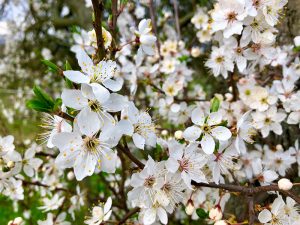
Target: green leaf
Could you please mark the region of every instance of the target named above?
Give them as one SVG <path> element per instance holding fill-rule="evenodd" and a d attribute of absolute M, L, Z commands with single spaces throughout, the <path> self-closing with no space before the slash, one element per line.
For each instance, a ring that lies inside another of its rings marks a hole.
<path fill-rule="evenodd" d="M 293 50 L 295 52 L 300 52 L 300 46 L 296 46 L 298 47 L 294 47 Z"/>
<path fill-rule="evenodd" d="M 208 218 L 208 212 L 207 212 L 203 209 L 202 208 L 198 208 L 197 210 L 196 208 L 196 214 L 197 214 L 199 218 L 204 219 Z"/>
<path fill-rule="evenodd" d="M 69 79 L 65 77 L 65 83 L 66 87 L 71 89 L 72 87 L 73 89 L 73 84 Z M 72 68 L 68 61 L 66 61 L 65 66 L 65 70 L 72 70 Z"/>
<path fill-rule="evenodd" d="M 54 72 L 58 72 L 59 71 L 59 67 L 57 66 L 52 62 L 48 60 L 42 60 L 42 63 L 46 65 L 47 66 L 49 71 Z"/>
<path fill-rule="evenodd" d="M 53 112 L 59 105 L 61 100 L 56 100 L 54 103 L 54 101 L 51 96 L 50 96 L 39 87 L 38 86 L 34 86 L 33 91 L 35 96 L 31 99 L 26 102 L 26 106 L 31 109 L 41 112 Z M 57 105 L 56 107 L 54 106 Z"/>
<path fill-rule="evenodd" d="M 72 70 L 72 68 L 68 61 L 66 59 L 65 66 L 65 70 Z"/>
<path fill-rule="evenodd" d="M 214 97 L 211 101 L 210 113 L 211 112 L 217 112 L 219 110 L 220 104 L 220 100 L 216 97 Z"/>
<path fill-rule="evenodd" d="M 181 62 L 185 62 L 188 61 L 189 57 L 188 55 L 183 55 L 177 59 Z"/>
<path fill-rule="evenodd" d="M 43 112 L 52 112 L 52 108 L 48 108 L 50 107 L 46 104 L 45 104 L 37 99 L 31 99 L 26 102 L 26 105 L 27 107 L 36 111 Z"/>
<path fill-rule="evenodd" d="M 38 86 L 34 86 L 33 91 L 37 99 L 42 102 L 52 107 L 54 106 L 54 101 L 51 96 L 50 96 L 45 92 Z"/>
<path fill-rule="evenodd" d="M 56 98 L 58 99 L 55 99 L 53 110 L 54 111 L 58 111 L 60 108 L 62 104 L 62 99 L 60 98 Z"/>

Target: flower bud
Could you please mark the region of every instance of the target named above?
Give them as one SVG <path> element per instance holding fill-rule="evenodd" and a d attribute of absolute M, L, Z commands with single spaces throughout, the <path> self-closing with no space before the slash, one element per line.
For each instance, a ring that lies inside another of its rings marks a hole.
<path fill-rule="evenodd" d="M 186 214 L 188 215 L 192 215 L 195 209 L 194 205 L 192 201 L 193 200 L 189 200 L 185 209 Z"/>
<path fill-rule="evenodd" d="M 168 135 L 168 131 L 166 130 L 162 130 L 161 133 L 162 136 L 167 136 Z"/>
<path fill-rule="evenodd" d="M 217 221 L 213 224 L 216 225 L 228 225 L 226 221 L 224 220 L 220 220 L 218 221 Z"/>
<path fill-rule="evenodd" d="M 300 36 L 296 36 L 294 39 L 294 43 L 296 47 L 300 46 Z"/>
<path fill-rule="evenodd" d="M 8 161 L 10 162 L 7 162 L 7 167 L 9 168 L 13 168 L 15 165 L 16 164 L 12 161 Z"/>
<path fill-rule="evenodd" d="M 286 178 L 283 178 L 278 181 L 278 185 L 279 189 L 287 191 L 291 189 L 292 189 L 293 185 L 293 184 L 290 180 Z"/>
<path fill-rule="evenodd" d="M 209 218 L 215 221 L 221 220 L 223 216 L 222 212 L 220 208 L 221 207 L 216 207 L 212 208 L 209 212 Z"/>
<path fill-rule="evenodd" d="M 192 57 L 196 57 L 194 58 L 198 57 L 201 53 L 201 51 L 199 47 L 194 47 L 191 49 L 191 53 Z"/>
<path fill-rule="evenodd" d="M 71 171 L 67 173 L 67 179 L 69 180 L 73 180 L 74 179 L 74 175 L 73 171 Z"/>
<path fill-rule="evenodd" d="M 174 135 L 176 139 L 181 140 L 183 137 L 183 132 L 181 130 L 177 130 Z"/>

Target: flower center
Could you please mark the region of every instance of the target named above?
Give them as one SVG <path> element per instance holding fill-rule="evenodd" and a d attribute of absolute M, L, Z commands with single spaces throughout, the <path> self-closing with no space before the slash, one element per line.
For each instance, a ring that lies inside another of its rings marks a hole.
<path fill-rule="evenodd" d="M 236 20 L 237 13 L 233 12 L 231 12 L 227 14 L 227 18 L 228 22 L 234 22 L 232 21 Z"/>
<path fill-rule="evenodd" d="M 180 172 L 184 171 L 188 171 L 189 165 L 189 160 L 184 158 L 183 159 L 178 161 L 179 163 L 179 170 Z"/>
<path fill-rule="evenodd" d="M 96 137 L 85 137 L 84 142 L 85 147 L 86 151 L 92 152 L 96 152 L 97 150 L 97 148 L 100 144 L 99 138 L 98 140 Z"/>
<path fill-rule="evenodd" d="M 149 176 L 149 177 L 145 179 L 144 186 L 148 188 L 154 187 L 153 186 L 155 183 L 155 177 L 151 176 Z"/>
<path fill-rule="evenodd" d="M 224 61 L 224 57 L 223 56 L 219 56 L 214 60 L 218 63 L 222 63 Z"/>
<path fill-rule="evenodd" d="M 100 102 L 99 102 L 96 100 L 89 100 L 88 104 L 89 104 L 90 109 L 95 112 L 97 112 L 101 111 L 102 108 Z"/>

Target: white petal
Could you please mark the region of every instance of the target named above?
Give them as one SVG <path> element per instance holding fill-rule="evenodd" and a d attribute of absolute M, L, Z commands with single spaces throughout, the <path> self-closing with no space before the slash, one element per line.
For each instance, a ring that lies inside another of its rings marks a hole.
<path fill-rule="evenodd" d="M 34 175 L 34 170 L 31 166 L 27 165 L 26 166 L 25 164 L 23 169 L 26 175 L 30 177 L 33 177 Z"/>
<path fill-rule="evenodd" d="M 145 142 L 145 138 L 140 135 L 136 133 L 134 133 L 132 137 L 133 139 L 133 141 L 136 147 L 140 149 L 144 149 Z"/>
<path fill-rule="evenodd" d="M 191 141 L 195 141 L 200 137 L 201 133 L 202 132 L 200 128 L 196 126 L 190 126 L 192 127 L 188 127 L 183 133 L 183 136 L 186 140 Z"/>
<path fill-rule="evenodd" d="M 106 79 L 108 80 L 103 81 L 103 85 L 112 91 L 116 92 L 120 90 L 121 90 L 122 86 L 123 86 L 124 80 L 121 78 L 116 78 L 115 80 L 111 79 Z"/>
<path fill-rule="evenodd" d="M 204 124 L 205 118 L 203 111 L 203 110 L 198 107 L 192 111 L 191 118 L 192 122 L 197 125 L 202 126 Z"/>
<path fill-rule="evenodd" d="M 90 82 L 90 78 L 82 73 L 78 71 L 68 70 L 63 72 L 64 76 L 70 80 L 71 81 L 78 84 L 84 83 L 88 83 Z"/>
<path fill-rule="evenodd" d="M 214 152 L 215 148 L 215 143 L 213 138 L 209 134 L 205 134 L 202 138 L 201 143 L 200 141 L 201 145 L 201 146 L 203 150 L 206 154 L 212 154 Z"/>
<path fill-rule="evenodd" d="M 261 223 L 265 223 L 269 222 L 272 218 L 272 215 L 270 211 L 266 209 L 265 209 L 259 213 L 258 218 Z"/>
<path fill-rule="evenodd" d="M 106 202 L 104 206 L 104 214 L 108 213 L 108 212 L 110 209 L 112 205 L 112 201 L 111 197 L 109 197 Z"/>
<path fill-rule="evenodd" d="M 88 101 L 82 94 L 80 90 L 72 90 L 67 89 L 63 90 L 61 97 L 64 104 L 69 107 L 79 110 L 83 108 L 88 105 Z"/>
<path fill-rule="evenodd" d="M 148 209 L 146 209 L 144 215 L 143 219 L 143 223 L 146 225 L 149 225 L 154 223 L 156 219 L 156 210 L 152 208 Z"/>
<path fill-rule="evenodd" d="M 232 135 L 229 129 L 225 127 L 221 126 L 218 126 L 214 128 L 211 131 L 211 135 L 217 139 L 223 141 L 224 141 L 228 140 L 231 136 Z"/>
<path fill-rule="evenodd" d="M 157 210 L 157 214 L 161 222 L 161 223 L 166 224 L 168 223 L 168 217 L 166 212 L 163 208 L 159 207 Z"/>
<path fill-rule="evenodd" d="M 84 108 L 84 109 L 80 111 L 80 112 L 76 117 L 81 133 L 90 137 L 97 133 L 100 130 L 101 124 L 99 117 L 97 113 L 92 111 L 88 108 Z"/>
<path fill-rule="evenodd" d="M 179 165 L 178 161 L 173 158 L 169 158 L 166 162 L 165 165 L 167 170 L 173 173 L 174 173 L 178 170 L 179 166 Z"/>
<path fill-rule="evenodd" d="M 211 125 L 215 125 L 221 123 L 222 119 L 222 114 L 219 112 L 212 112 L 214 113 L 210 113 L 210 115 L 209 115 L 207 120 L 207 124 L 211 126 Z"/>

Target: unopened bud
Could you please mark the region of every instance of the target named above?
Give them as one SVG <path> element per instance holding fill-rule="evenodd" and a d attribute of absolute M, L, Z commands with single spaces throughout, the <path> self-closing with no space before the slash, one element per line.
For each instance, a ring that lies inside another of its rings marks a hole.
<path fill-rule="evenodd" d="M 185 209 L 186 214 L 188 215 L 192 215 L 195 209 L 194 205 L 192 201 L 193 200 L 189 200 Z"/>
<path fill-rule="evenodd" d="M 15 165 L 16 164 L 12 161 L 8 161 L 10 162 L 7 162 L 7 167 L 9 168 L 13 168 Z"/>
<path fill-rule="evenodd" d="M 216 225 L 228 225 L 228 223 L 224 220 L 220 220 L 218 221 L 217 221 L 213 224 Z"/>
<path fill-rule="evenodd" d="M 183 132 L 181 130 L 177 130 L 174 135 L 176 139 L 181 140 L 183 137 Z"/>
<path fill-rule="evenodd" d="M 201 53 L 201 51 L 199 47 L 194 47 L 191 49 L 191 53 L 192 57 L 196 57 L 194 58 L 198 57 Z"/>
<path fill-rule="evenodd" d="M 220 207 L 217 206 L 217 207 L 212 208 L 209 212 L 209 217 L 211 220 L 218 221 L 222 219 L 223 215 L 221 210 Z"/>
<path fill-rule="evenodd" d="M 277 144 L 279 145 L 276 145 L 276 150 L 278 151 L 283 150 L 283 146 L 281 144 Z"/>
<path fill-rule="evenodd" d="M 161 135 L 166 136 L 168 135 L 168 131 L 166 130 L 162 130 L 161 133 Z"/>
<path fill-rule="evenodd" d="M 279 189 L 287 191 L 291 189 L 292 189 L 293 185 L 293 184 L 290 180 L 286 178 L 283 178 L 278 181 L 278 185 Z"/>
<path fill-rule="evenodd" d="M 67 173 L 67 179 L 69 180 L 73 180 L 74 178 L 74 173 L 71 171 Z"/>

